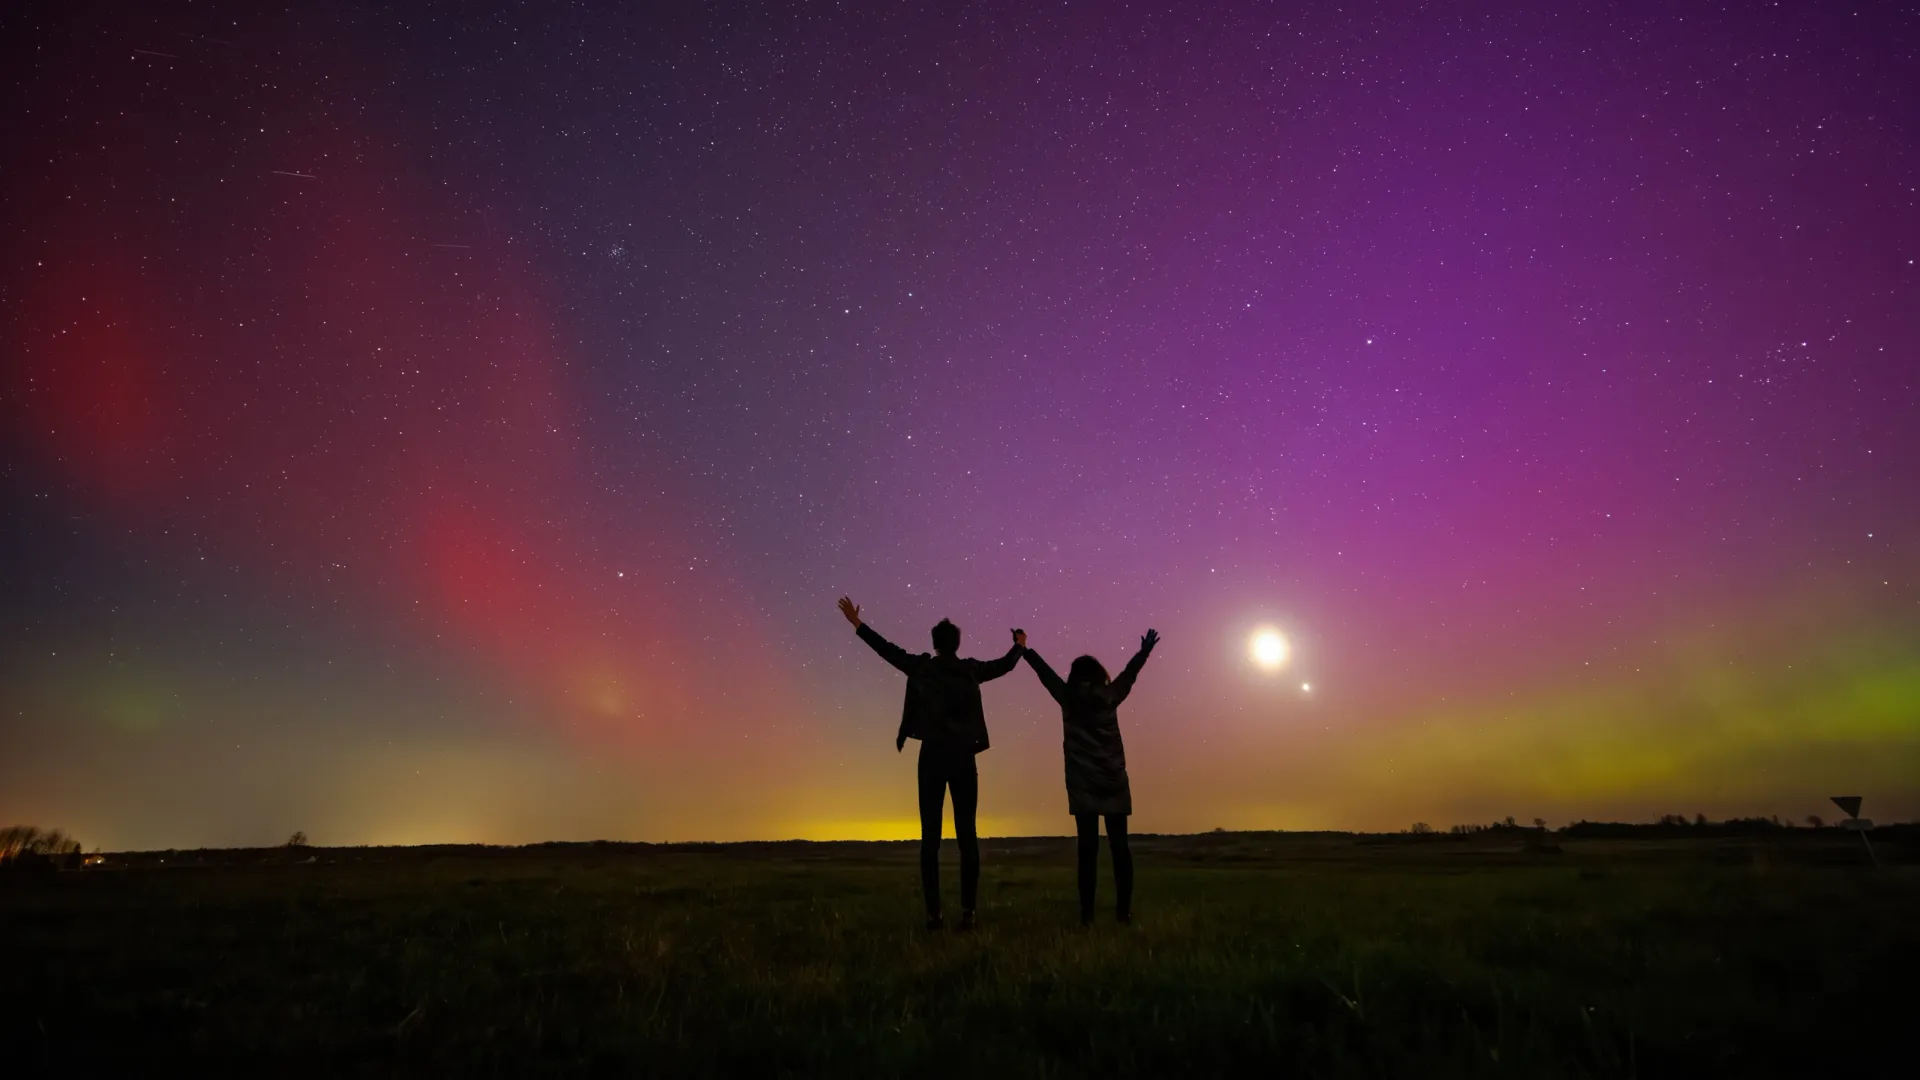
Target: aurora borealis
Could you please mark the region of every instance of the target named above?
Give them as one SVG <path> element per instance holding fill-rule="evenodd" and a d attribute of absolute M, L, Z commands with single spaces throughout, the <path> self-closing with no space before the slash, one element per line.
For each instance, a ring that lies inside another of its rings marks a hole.
<path fill-rule="evenodd" d="M 1664 6 L 1631 13 L 1513 4 L 1301 8 L 1239 1 L 1216 5 L 536 5 L 497 13 L 466 5 L 25 5 L 2 14 L 7 89 L 0 453 L 0 818 L 61 828 L 106 848 L 275 843 L 300 828 L 320 844 L 912 836 L 914 767 L 891 747 L 901 688 L 833 610 L 850 593 L 878 631 L 915 649 L 941 616 L 964 628 L 964 654 L 998 656 L 1016 625 L 1055 661 L 1088 651 L 1117 667 L 1150 625 L 1165 638 L 1122 713 L 1140 830 L 1403 827 L 1413 821 L 1829 814 L 1827 795 L 1861 793 L 1877 819 L 1920 815 L 1920 81 L 1920 15 L 1883 8 Z M 1065 833 L 1057 711 L 1025 669 L 984 689 L 994 748 L 981 760 L 983 833 Z M 1250 632 L 1282 629 L 1293 655 L 1272 675 L 1248 662 Z"/>

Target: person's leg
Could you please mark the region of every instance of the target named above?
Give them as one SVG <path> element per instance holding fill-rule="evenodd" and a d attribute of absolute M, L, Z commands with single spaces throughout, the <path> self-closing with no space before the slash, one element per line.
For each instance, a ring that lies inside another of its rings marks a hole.
<path fill-rule="evenodd" d="M 969 924 L 976 907 L 980 867 L 976 823 L 978 796 L 978 780 L 977 767 L 972 754 L 968 753 L 963 760 L 954 761 L 949 775 L 958 845 L 960 851 L 963 922 Z"/>
<path fill-rule="evenodd" d="M 918 787 L 921 830 L 920 866 L 925 906 L 930 924 L 941 916 L 941 902 L 939 887 L 939 852 L 943 823 L 943 808 L 946 784 L 945 776 L 923 742 L 918 765 Z"/>
<path fill-rule="evenodd" d="M 1106 815 L 1106 824 L 1114 867 L 1117 896 L 1116 916 L 1122 923 L 1130 921 L 1133 889 L 1133 864 L 1128 839 L 1127 814 Z"/>
<path fill-rule="evenodd" d="M 1096 892 L 1099 827 L 1099 816 L 1094 814 L 1075 814 L 1078 834 L 1078 868 L 1077 879 L 1082 923 L 1092 923 Z"/>

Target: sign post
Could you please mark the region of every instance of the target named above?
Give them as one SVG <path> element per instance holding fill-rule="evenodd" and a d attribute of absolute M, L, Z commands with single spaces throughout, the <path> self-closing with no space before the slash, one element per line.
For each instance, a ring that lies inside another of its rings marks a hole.
<path fill-rule="evenodd" d="M 1862 796 L 1831 796 L 1831 801 L 1847 815 L 1847 820 L 1841 823 L 1843 828 L 1856 832 L 1860 837 L 1875 867 L 1879 866 L 1877 855 L 1867 834 L 1874 827 L 1872 820 L 1858 817 L 1863 800 Z"/>

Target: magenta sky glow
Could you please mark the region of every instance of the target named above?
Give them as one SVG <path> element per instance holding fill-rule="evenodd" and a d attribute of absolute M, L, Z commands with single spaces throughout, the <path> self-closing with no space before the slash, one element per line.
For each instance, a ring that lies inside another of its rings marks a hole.
<path fill-rule="evenodd" d="M 617 5 L 481 16 L 412 4 L 262 14 L 252 5 L 31 5 L 6 15 L 5 382 L 0 388 L 0 817 L 64 828 L 105 847 L 270 843 L 302 828 L 318 843 L 910 836 L 912 766 L 890 746 L 901 686 L 832 611 L 844 591 L 882 632 L 917 649 L 943 615 L 964 627 L 967 652 L 998 654 L 1016 624 L 1052 659 L 1090 650 L 1116 666 L 1149 625 L 1166 639 L 1123 712 L 1141 830 L 1402 827 L 1412 821 L 1826 813 L 1825 796 L 1859 791 L 1876 817 L 1920 814 L 1920 393 L 1920 193 L 1913 13 L 1791 5 L 1748 13 L 1689 3 L 1632 15 L 1507 4 L 1435 9 L 1077 4 L 838 9 L 799 5 L 639 15 Z M 982 830 L 1064 832 L 1057 714 L 1025 670 L 989 687 Z M 1280 627 L 1294 654 L 1277 674 L 1247 661 L 1250 633 Z"/>

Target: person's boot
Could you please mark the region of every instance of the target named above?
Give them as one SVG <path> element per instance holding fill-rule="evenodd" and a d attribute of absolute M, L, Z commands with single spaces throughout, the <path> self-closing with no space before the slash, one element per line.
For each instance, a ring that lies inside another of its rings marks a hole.
<path fill-rule="evenodd" d="M 1094 923 L 1094 912 L 1090 909 L 1082 909 L 1080 916 L 1081 925 L 1084 927 L 1091 927 Z"/>
<path fill-rule="evenodd" d="M 937 912 L 929 916 L 925 925 L 925 929 L 930 932 L 935 932 L 944 930 L 945 926 L 942 915 Z"/>
<path fill-rule="evenodd" d="M 976 918 L 974 909 L 963 909 L 956 928 L 957 932 L 965 933 L 973 931 L 976 927 Z"/>

